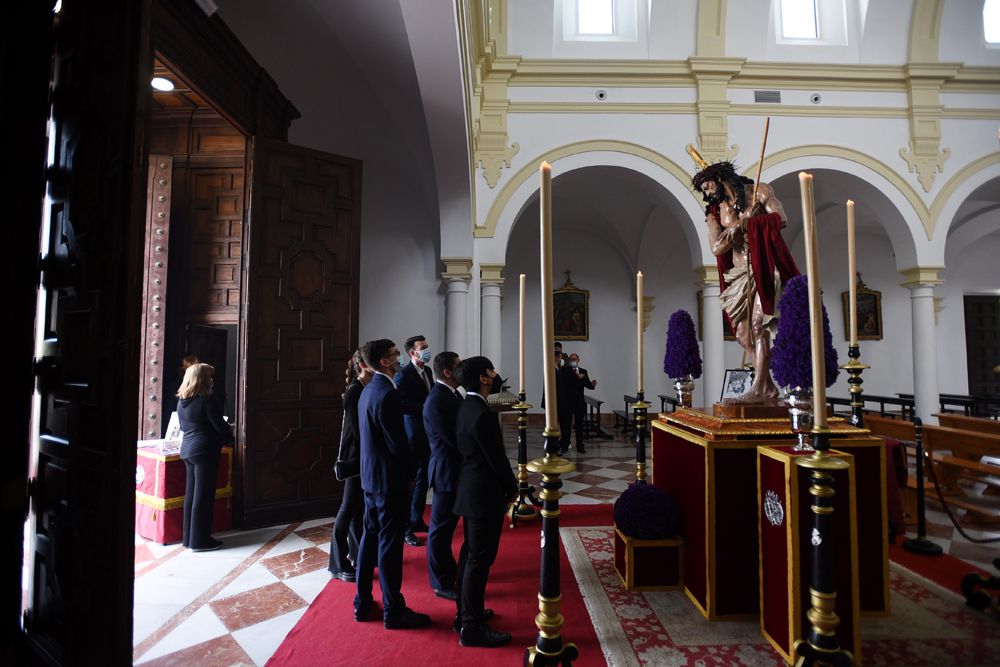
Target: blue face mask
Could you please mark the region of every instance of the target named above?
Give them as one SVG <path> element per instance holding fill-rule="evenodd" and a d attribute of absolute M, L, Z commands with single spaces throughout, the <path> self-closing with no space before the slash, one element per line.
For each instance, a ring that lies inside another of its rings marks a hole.
<path fill-rule="evenodd" d="M 430 362 L 432 357 L 431 352 L 429 348 L 425 348 L 419 352 L 419 357 L 421 362 L 425 364 Z"/>

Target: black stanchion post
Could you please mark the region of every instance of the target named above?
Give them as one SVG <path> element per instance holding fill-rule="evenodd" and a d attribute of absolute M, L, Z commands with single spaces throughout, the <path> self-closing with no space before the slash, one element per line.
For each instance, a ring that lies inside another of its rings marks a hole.
<path fill-rule="evenodd" d="M 576 644 L 571 643 L 565 644 L 561 635 L 564 620 L 561 614 L 559 509 L 561 475 L 575 470 L 575 464 L 558 456 L 560 430 L 544 430 L 544 458 L 532 460 L 527 466 L 528 470 L 542 475 L 540 499 L 542 504 L 542 529 L 539 612 L 534 621 L 538 630 L 535 646 L 527 647 L 523 664 L 532 667 L 561 665 L 570 667 L 579 654 Z"/>
<path fill-rule="evenodd" d="M 646 440 L 647 428 L 646 426 L 649 404 L 644 401 L 644 390 L 639 390 L 636 397 L 637 401 L 633 404 L 635 431 L 636 455 L 636 482 L 646 483 Z"/>
<path fill-rule="evenodd" d="M 908 551 L 922 555 L 931 556 L 938 556 L 944 552 L 941 546 L 927 539 L 926 532 L 924 473 L 925 455 L 922 438 L 922 420 L 915 416 L 914 421 L 916 455 L 917 509 L 917 537 L 905 540 L 902 545 Z"/>
<path fill-rule="evenodd" d="M 535 488 L 528 484 L 527 453 L 527 410 L 534 406 L 526 403 L 526 394 L 522 391 L 519 395 L 519 401 L 512 407 L 517 411 L 518 433 L 518 497 L 511 506 L 509 511 L 510 521 L 510 527 L 515 528 L 518 520 L 532 520 L 538 517 L 537 511 L 532 506 L 541 506 L 534 494 Z"/>
<path fill-rule="evenodd" d="M 851 398 L 851 415 L 848 422 L 858 428 L 864 428 L 862 374 L 864 369 L 871 367 L 860 362 L 860 346 L 856 343 L 849 346 L 848 354 L 850 361 L 840 367 L 848 372 Z"/>
<path fill-rule="evenodd" d="M 812 531 L 812 579 L 810 587 L 811 609 L 806 613 L 811 625 L 807 639 L 796 641 L 794 649 L 798 658 L 796 662 L 797 667 L 808 667 L 814 665 L 833 665 L 837 667 L 848 667 L 854 663 L 851 652 L 840 648 L 836 633 L 840 620 L 836 612 L 836 593 L 835 554 L 833 544 L 833 501 L 836 493 L 833 472 L 850 468 L 845 460 L 829 456 L 830 443 L 829 430 L 825 427 L 813 426 L 813 455 L 800 457 L 795 461 L 798 465 L 810 470 L 812 483 L 809 490 L 812 497 L 813 526 Z"/>

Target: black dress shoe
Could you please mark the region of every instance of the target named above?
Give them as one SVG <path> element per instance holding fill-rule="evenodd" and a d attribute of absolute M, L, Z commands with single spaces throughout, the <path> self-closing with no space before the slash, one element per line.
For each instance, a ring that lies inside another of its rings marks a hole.
<path fill-rule="evenodd" d="M 338 569 L 331 571 L 332 577 L 348 583 L 356 583 L 356 574 L 354 571 Z"/>
<path fill-rule="evenodd" d="M 581 445 L 576 447 L 576 451 L 579 453 L 586 453 L 586 452 L 585 448 Z"/>
<path fill-rule="evenodd" d="M 412 629 L 424 627 L 430 624 L 430 616 L 417 612 L 405 607 L 404 610 L 384 617 L 384 627 L 387 629 Z"/>
<path fill-rule="evenodd" d="M 404 535 L 404 542 L 408 545 L 416 547 L 424 546 L 424 541 L 413 533 L 412 531 L 407 531 Z"/>
<path fill-rule="evenodd" d="M 488 625 L 484 624 L 476 628 L 463 628 L 460 634 L 460 645 L 467 647 L 497 647 L 502 646 L 510 642 L 511 638 L 511 634 L 506 632 L 496 631 L 491 628 Z"/>
<path fill-rule="evenodd" d="M 222 547 L 224 543 L 221 541 L 213 540 L 205 546 L 201 547 L 191 547 L 192 552 L 207 552 L 216 550 Z"/>
<path fill-rule="evenodd" d="M 456 616 L 453 622 L 453 632 L 460 632 L 462 628 L 462 623 L 460 614 L 456 614 Z M 484 622 L 488 621 L 494 617 L 494 610 L 490 608 L 484 608 L 483 619 Z"/>
<path fill-rule="evenodd" d="M 372 603 L 355 608 L 353 617 L 355 622 L 365 622 L 375 620 L 377 617 L 378 609 L 376 605 Z"/>
<path fill-rule="evenodd" d="M 429 531 L 429 526 L 422 521 L 415 525 L 411 528 L 412 532 L 421 532 L 425 533 Z"/>
<path fill-rule="evenodd" d="M 453 601 L 456 601 L 458 598 L 458 592 L 453 588 L 442 588 L 444 589 L 435 590 L 435 594 L 437 597 Z"/>

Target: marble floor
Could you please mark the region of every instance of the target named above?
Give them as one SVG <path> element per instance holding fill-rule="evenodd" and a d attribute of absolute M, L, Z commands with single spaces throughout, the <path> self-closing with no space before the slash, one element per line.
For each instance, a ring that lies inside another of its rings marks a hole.
<path fill-rule="evenodd" d="M 195 554 L 177 544 L 163 546 L 136 536 L 134 634 L 134 664 L 154 667 L 167 666 L 264 665 L 325 585 L 350 585 L 331 579 L 327 570 L 332 517 L 248 531 L 234 531 L 215 535 L 226 543 L 222 550 Z M 634 444 L 618 433 L 612 440 L 588 440 L 585 455 L 572 451 L 566 456 L 577 463 L 577 470 L 564 476 L 564 504 L 612 503 L 634 477 Z M 942 545 L 946 552 L 992 572 L 991 560 L 1000 555 L 1000 545 L 975 545 L 960 537 L 943 513 L 928 505 L 928 538 Z M 529 427 L 529 459 L 542 455 L 540 427 Z M 516 461 L 516 429 L 504 427 L 510 461 Z M 1000 536 L 1000 532 L 971 531 L 974 537 Z"/>

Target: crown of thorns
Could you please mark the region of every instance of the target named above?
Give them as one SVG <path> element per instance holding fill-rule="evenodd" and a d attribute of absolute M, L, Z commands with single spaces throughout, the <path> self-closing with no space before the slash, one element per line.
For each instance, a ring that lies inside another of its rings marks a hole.
<path fill-rule="evenodd" d="M 731 179 L 738 176 L 733 163 L 726 161 L 722 161 L 707 166 L 693 176 L 692 183 L 695 189 L 699 189 L 704 182 L 709 181 L 723 181 Z"/>

